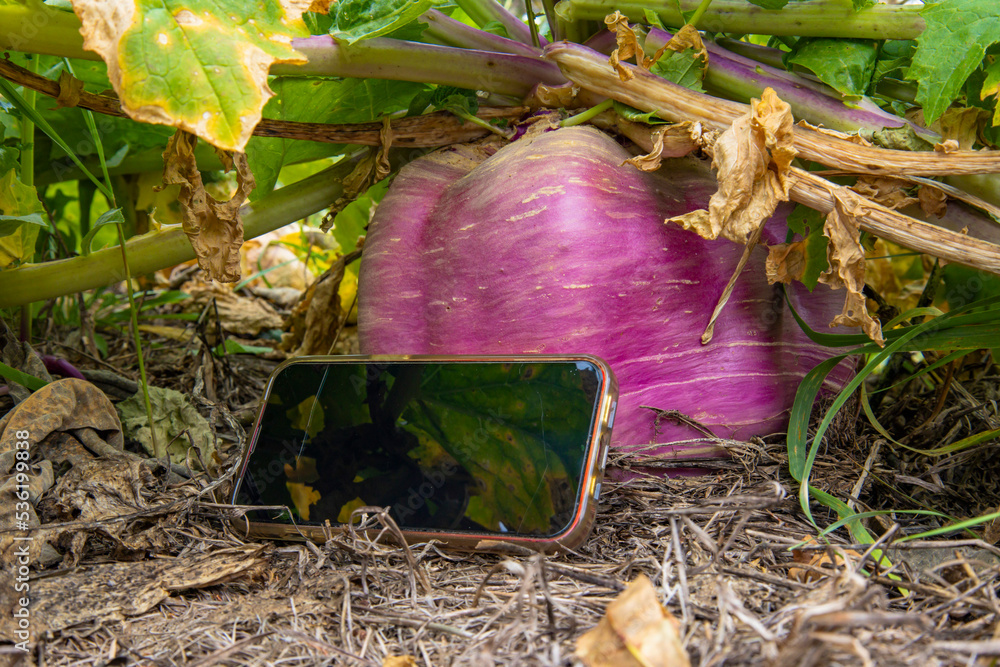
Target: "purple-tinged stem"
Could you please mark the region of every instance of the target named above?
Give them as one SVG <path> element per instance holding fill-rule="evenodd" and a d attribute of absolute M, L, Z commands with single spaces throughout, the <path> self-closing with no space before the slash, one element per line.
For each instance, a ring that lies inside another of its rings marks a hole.
<path fill-rule="evenodd" d="M 64 359 L 50 355 L 41 355 L 41 359 L 47 371 L 51 374 L 57 374 L 66 377 L 71 377 L 83 380 L 86 380 L 85 376 L 72 364 Z"/>
<path fill-rule="evenodd" d="M 427 23 L 428 27 L 423 34 L 432 38 L 445 45 L 468 49 L 474 49 L 519 55 L 527 57 L 538 57 L 541 53 L 541 49 L 507 38 L 480 30 L 454 19 L 437 10 L 430 10 L 421 16 L 421 21 Z"/>
<path fill-rule="evenodd" d="M 456 0 L 456 4 L 464 11 L 481 27 L 493 21 L 501 23 L 506 29 L 509 36 L 513 39 L 527 45 L 533 45 L 531 31 L 527 25 L 508 11 L 500 4 L 494 0 Z M 540 45 L 545 46 L 548 42 L 539 34 Z"/>
<path fill-rule="evenodd" d="M 552 85 L 565 84 L 565 79 L 555 65 L 540 58 L 403 41 L 389 38 L 374 38 L 349 45 L 339 43 L 328 35 L 292 40 L 292 46 L 309 60 L 305 65 L 283 65 L 271 67 L 271 74 L 314 75 L 388 79 L 432 83 L 522 97 L 528 94 L 534 85 L 540 82 Z"/>
<path fill-rule="evenodd" d="M 916 135 L 931 143 L 940 142 L 940 136 L 905 119 L 884 111 L 868 98 L 862 98 L 853 106 L 849 106 L 841 95 L 824 84 L 811 81 L 795 74 L 759 63 L 709 42 L 706 46 L 709 54 L 709 66 L 704 83 L 710 92 L 741 101 L 760 96 L 765 88 L 771 87 L 782 100 L 791 105 L 795 117 L 804 119 L 813 124 L 845 132 L 871 131 L 909 126 Z M 660 49 L 671 37 L 671 33 L 652 27 L 647 37 L 648 50 Z"/>

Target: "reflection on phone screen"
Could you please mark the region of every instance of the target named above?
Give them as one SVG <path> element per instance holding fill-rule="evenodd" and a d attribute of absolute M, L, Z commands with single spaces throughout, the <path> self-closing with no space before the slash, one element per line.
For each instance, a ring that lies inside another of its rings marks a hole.
<path fill-rule="evenodd" d="M 365 506 L 389 507 L 391 515 L 403 529 L 491 532 L 538 536 L 557 535 L 572 519 L 579 499 L 601 380 L 601 371 L 588 361 L 545 362 L 403 363 L 297 363 L 287 366 L 274 378 L 237 499 L 239 504 L 287 506 L 288 512 L 257 511 L 251 520 L 310 524 L 347 523 L 354 509 Z"/>

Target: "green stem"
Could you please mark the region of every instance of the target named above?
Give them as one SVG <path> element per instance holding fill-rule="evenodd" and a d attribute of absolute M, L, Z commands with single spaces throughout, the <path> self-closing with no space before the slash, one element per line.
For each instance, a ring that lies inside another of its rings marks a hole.
<path fill-rule="evenodd" d="M 456 3 L 480 28 L 493 21 L 497 21 L 505 27 L 510 38 L 529 45 L 533 43 L 531 33 L 528 27 L 516 17 L 509 12 L 495 0 L 456 0 Z"/>
<path fill-rule="evenodd" d="M 570 127 L 582 124 L 590 120 L 601 113 L 612 108 L 614 100 L 608 99 L 580 113 L 565 119 L 560 122 L 560 127 Z"/>
<path fill-rule="evenodd" d="M 691 26 L 696 26 L 711 4 L 713 0 L 701 0 L 700 4 L 688 22 Z"/>
<path fill-rule="evenodd" d="M 136 307 L 131 273 L 129 265 L 126 240 L 122 224 L 116 226 L 125 278 L 125 289 L 129 304 L 132 335 L 136 350 L 140 379 L 140 383 L 154 454 L 158 458 L 166 456 L 166 444 L 158 442 L 149 393 L 149 388 L 145 367 L 138 321 L 138 311 Z M 110 194 L 109 203 L 112 209 L 118 208 L 113 185 L 108 170 L 103 144 L 92 111 L 83 109 L 84 119 L 97 151 L 97 155 L 106 186 L 106 192 Z M 72 65 L 67 58 L 63 60 L 69 74 L 74 75 Z"/>
<path fill-rule="evenodd" d="M 749 4 L 746 0 L 715 0 L 699 21 L 699 29 L 720 33 L 810 36 L 877 39 L 913 39 L 922 34 L 925 24 L 919 13 L 923 6 L 878 4 L 866 9 L 855 11 L 851 0 L 807 0 L 791 3 L 780 10 L 769 10 Z M 601 19 L 618 9 L 633 22 L 645 22 L 644 10 L 651 10 L 657 13 L 665 24 L 679 27 L 685 23 L 682 13 L 697 10 L 701 0 L 679 0 L 675 3 L 661 0 L 564 0 L 557 5 L 557 11 L 564 20 L 575 21 L 590 19 Z"/>
<path fill-rule="evenodd" d="M 481 127 L 506 139 L 510 139 L 510 135 L 492 124 L 469 113 L 458 109 L 446 108 L 447 111 L 465 120 Z"/>
<path fill-rule="evenodd" d="M 373 38 L 349 45 L 335 42 L 329 35 L 293 40 L 292 46 L 309 60 L 305 65 L 274 65 L 270 74 L 309 75 L 389 79 L 446 85 L 507 95 L 524 96 L 539 82 L 557 86 L 566 82 L 556 66 L 537 57 L 457 48 L 385 38 Z"/>
<path fill-rule="evenodd" d="M 23 115 L 21 120 L 20 129 L 21 142 L 20 149 L 20 174 L 22 183 L 28 186 L 34 186 L 35 125 L 29 115 Z M 20 336 L 22 340 L 30 343 L 32 334 L 32 315 L 30 305 L 23 305 L 20 310 Z M 25 88 L 24 103 L 34 109 L 36 103 L 37 93 L 33 90 Z M 28 70 L 36 74 L 38 70 L 38 57 L 31 54 L 28 58 Z"/>
<path fill-rule="evenodd" d="M 0 292 L 0 308 L 20 305 L 120 282 L 126 278 L 120 248 L 106 248 L 87 255 L 40 264 L 23 266 L 3 272 L 3 288 Z M 241 209 L 245 238 L 250 239 L 323 210 L 343 194 L 342 179 L 350 173 L 361 156 L 355 156 L 308 178 L 275 191 L 255 202 L 247 204 Z M 181 229 L 171 228 L 132 238 L 126 244 L 131 272 L 142 275 L 194 259 L 195 254 L 187 237 Z M 424 152 L 408 150 L 403 155 L 412 159 Z M 400 163 L 400 155 L 393 158 Z"/>

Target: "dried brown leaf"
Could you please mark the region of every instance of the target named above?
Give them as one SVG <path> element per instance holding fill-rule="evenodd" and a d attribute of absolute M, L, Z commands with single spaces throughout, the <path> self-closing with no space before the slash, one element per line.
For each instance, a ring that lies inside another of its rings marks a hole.
<path fill-rule="evenodd" d="M 862 555 L 854 550 L 838 550 L 833 552 L 813 550 L 793 549 L 792 554 L 794 562 L 809 566 L 809 568 L 790 568 L 788 574 L 790 579 L 805 583 L 817 580 L 823 575 L 810 568 L 820 568 L 829 570 L 830 574 L 834 574 L 848 562 L 849 558 L 860 559 Z M 806 544 L 813 545 L 817 544 L 816 540 L 810 537 L 805 540 Z"/>
<path fill-rule="evenodd" d="M 830 326 L 860 326 L 871 339 L 880 345 L 885 343 L 879 322 L 872 318 L 867 311 L 866 298 L 863 293 L 865 272 L 865 253 L 860 241 L 858 218 L 866 214 L 871 203 L 848 188 L 840 187 L 833 191 L 835 205 L 827 215 L 824 225 L 824 233 L 830 240 L 827 250 L 829 269 L 819 276 L 819 281 L 837 289 L 845 287 L 847 294 L 842 313 L 834 318 Z"/>
<path fill-rule="evenodd" d="M 578 106 L 576 99 L 580 91 L 580 87 L 573 84 L 553 85 L 548 85 L 540 83 L 533 88 L 531 93 L 523 102 L 532 109 L 545 108 L 573 108 Z"/>
<path fill-rule="evenodd" d="M 211 321 L 214 322 L 217 311 L 220 326 L 230 333 L 242 336 L 255 336 L 265 330 L 281 328 L 283 322 L 282 318 L 268 302 L 262 299 L 246 297 L 235 293 L 227 286 L 192 281 L 182 285 L 181 289 L 191 297 L 184 305 L 187 311 L 200 313 L 208 304 L 212 303 Z"/>
<path fill-rule="evenodd" d="M 87 621 L 118 620 L 145 613 L 176 592 L 213 586 L 245 576 L 266 563 L 266 546 L 249 545 L 240 548 L 219 550 L 196 556 L 95 565 L 40 580 L 32 586 L 32 612 L 40 624 L 53 631 Z"/>
<path fill-rule="evenodd" d="M 947 194 L 939 188 L 926 185 L 921 185 L 918 191 L 918 198 L 921 208 L 926 215 L 932 216 L 940 218 L 945 216 L 947 211 Z"/>
<path fill-rule="evenodd" d="M 802 240 L 794 242 L 778 244 L 769 246 L 769 252 L 765 265 L 766 276 L 770 285 L 777 282 L 790 283 L 801 280 L 805 272 L 806 264 L 806 240 Z"/>
<path fill-rule="evenodd" d="M 409 655 L 391 656 L 392 655 L 384 657 L 382 667 L 417 667 L 418 663 L 415 657 Z"/>
<path fill-rule="evenodd" d="M 957 140 L 953 139 L 948 139 L 934 145 L 934 151 L 938 153 L 949 154 L 956 153 L 959 149 L 959 144 Z"/>
<path fill-rule="evenodd" d="M 621 165 L 629 164 L 638 169 L 644 171 L 656 171 L 660 167 L 664 150 L 664 146 L 665 128 L 657 128 L 652 131 L 651 136 L 653 143 L 653 148 L 647 154 L 633 157 L 626 160 Z"/>
<path fill-rule="evenodd" d="M 666 220 L 677 223 L 707 239 L 722 237 L 745 244 L 752 232 L 771 216 L 779 202 L 787 200 L 791 182 L 788 173 L 795 151 L 793 144 L 793 121 L 789 105 L 781 101 L 772 89 L 766 88 L 760 100 L 752 100 L 750 112 L 737 119 L 718 139 L 710 149 L 713 154 L 713 168 L 717 170 L 719 189 L 711 198 L 708 212 L 696 211 Z"/>
<path fill-rule="evenodd" d="M 908 195 L 905 191 L 911 184 L 902 180 L 884 176 L 860 176 L 855 184 L 851 189 L 863 196 L 868 198 L 889 209 L 896 210 L 917 203 L 917 199 Z"/>
<path fill-rule="evenodd" d="M 597 626 L 577 639 L 576 655 L 588 667 L 686 667 L 691 664 L 681 639 L 678 621 L 659 601 L 652 583 L 645 575 L 641 575 L 608 605 L 605 616 Z"/>
<path fill-rule="evenodd" d="M 325 355 L 331 353 L 339 327 L 342 309 L 339 288 L 345 272 L 345 257 L 341 257 L 306 290 L 299 302 L 293 309 L 286 327 L 290 334 L 282 342 L 282 347 L 287 350 L 292 350 L 291 356 L 310 355 Z"/>
<path fill-rule="evenodd" d="M 689 49 L 693 49 L 695 58 L 701 60 L 701 67 L 703 71 L 708 67 L 709 55 L 698 30 L 692 24 L 686 24 L 675 33 L 649 60 L 650 66 L 658 60 L 666 50 L 679 53 Z"/>
<path fill-rule="evenodd" d="M 59 93 L 57 99 L 57 107 L 60 108 L 78 106 L 80 99 L 80 95 L 84 87 L 84 82 L 74 77 L 68 71 L 62 71 L 59 77 Z"/>
<path fill-rule="evenodd" d="M 627 17 L 616 11 L 605 17 L 604 21 L 609 31 L 615 33 L 617 46 L 611 54 L 608 60 L 623 82 L 631 79 L 634 75 L 626 68 L 620 64 L 635 55 L 638 66 L 648 69 L 652 61 L 646 57 L 634 31 L 629 26 Z"/>
<path fill-rule="evenodd" d="M 194 155 L 198 137 L 180 130 L 169 140 L 164 153 L 164 185 L 180 185 L 179 202 L 182 208 L 184 229 L 198 258 L 199 265 L 213 279 L 222 282 L 235 282 L 241 278 L 239 249 L 243 242 L 243 227 L 239 209 L 256 185 L 244 153 L 231 154 L 217 150 L 227 171 L 234 165 L 236 169 L 237 190 L 229 201 L 220 202 L 207 193 Z"/>

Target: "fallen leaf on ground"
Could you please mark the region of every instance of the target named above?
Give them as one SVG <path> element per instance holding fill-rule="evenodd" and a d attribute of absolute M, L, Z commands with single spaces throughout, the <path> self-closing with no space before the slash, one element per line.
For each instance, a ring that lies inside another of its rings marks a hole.
<path fill-rule="evenodd" d="M 810 550 L 794 549 L 792 553 L 794 562 L 814 568 L 828 569 L 830 574 L 834 574 L 848 561 L 844 556 L 854 559 L 861 559 L 861 554 L 853 550 L 837 550 L 832 553 L 828 550 Z M 810 569 L 791 567 L 788 572 L 790 579 L 804 583 L 808 583 L 816 580 L 824 575 Z M 805 543 L 809 545 L 815 545 L 818 543 L 812 538 L 806 538 Z"/>
<path fill-rule="evenodd" d="M 383 661 L 382 667 L 417 667 L 418 663 L 414 657 L 410 655 L 403 655 L 399 656 L 386 656 Z"/>
<path fill-rule="evenodd" d="M 176 592 L 213 586 L 247 576 L 266 562 L 266 546 L 249 545 L 239 548 L 218 550 L 197 556 L 133 562 L 124 562 L 82 567 L 34 582 L 32 586 L 32 612 L 38 623 L 52 632 L 84 622 L 107 622 L 144 614 Z M 41 627 L 34 630 L 41 634 Z"/>
<path fill-rule="evenodd" d="M 219 325 L 227 332 L 242 336 L 253 337 L 265 330 L 282 328 L 283 319 L 272 306 L 262 299 L 245 297 L 235 293 L 227 286 L 200 282 L 190 282 L 182 285 L 181 289 L 192 298 L 183 303 L 187 312 L 200 312 L 214 300 L 214 306 L 210 306 L 209 321 L 214 329 L 216 309 L 219 317 Z"/>
<path fill-rule="evenodd" d="M 32 394 L 0 419 L 0 473 L 4 478 L 0 488 L 0 561 L 9 562 L 6 558 L 15 546 L 16 508 L 17 502 L 18 480 L 15 473 L 17 451 L 26 451 L 36 456 L 53 446 L 74 447 L 81 453 L 81 458 L 90 456 L 78 440 L 78 436 L 92 443 L 99 455 L 122 450 L 124 442 L 117 414 L 110 400 L 90 382 L 73 378 L 68 378 L 48 384 Z M 53 462 L 43 459 L 40 468 L 30 475 L 29 503 L 26 522 L 31 528 L 37 528 L 40 524 L 35 505 L 40 496 L 54 484 Z M 35 540 L 28 546 L 36 558 L 41 547 L 41 540 Z M 88 430 L 96 440 L 79 434 Z M 27 448 L 17 448 L 17 442 L 27 442 Z"/>
<path fill-rule="evenodd" d="M 156 442 L 166 448 L 172 462 L 198 469 L 203 464 L 210 468 L 214 467 L 214 436 L 208 422 L 191 403 L 188 396 L 175 390 L 150 386 L 149 395 L 156 431 Z M 118 405 L 126 435 L 140 443 L 148 454 L 155 456 L 152 437 L 147 418 L 143 394 L 139 392 Z M 188 449 L 194 446 L 199 452 L 189 456 Z"/>
<path fill-rule="evenodd" d="M 164 163 L 163 184 L 180 186 L 179 200 L 182 208 L 182 226 L 198 258 L 199 265 L 213 279 L 222 282 L 237 282 L 240 278 L 239 250 L 243 242 L 243 227 L 239 209 L 256 185 L 249 168 L 245 154 L 237 153 L 230 157 L 226 152 L 218 151 L 227 172 L 235 165 L 237 184 L 236 193 L 227 201 L 218 201 L 207 193 L 196 161 L 194 150 L 197 143 L 197 137 L 184 131 L 179 131 L 171 137 L 163 154 Z"/>
<path fill-rule="evenodd" d="M 596 627 L 577 639 L 576 656 L 588 667 L 688 667 L 691 663 L 682 643 L 678 621 L 659 601 L 652 584 L 645 575 L 641 575 L 608 605 L 605 616 Z"/>
<path fill-rule="evenodd" d="M 766 88 L 760 100 L 752 100 L 750 112 L 735 121 L 730 128 L 723 132 L 709 149 L 713 155 L 713 167 L 717 172 L 719 190 L 711 197 L 708 211 L 700 210 L 666 220 L 694 231 L 704 238 L 712 240 L 721 236 L 744 244 L 752 233 L 772 215 L 778 203 L 787 200 L 791 182 L 788 171 L 795 155 L 792 118 L 789 105 L 780 100 L 772 89 Z"/>

